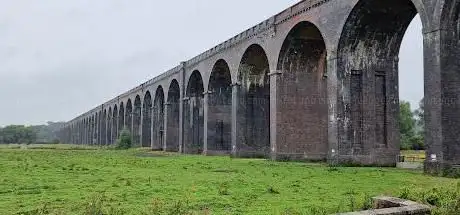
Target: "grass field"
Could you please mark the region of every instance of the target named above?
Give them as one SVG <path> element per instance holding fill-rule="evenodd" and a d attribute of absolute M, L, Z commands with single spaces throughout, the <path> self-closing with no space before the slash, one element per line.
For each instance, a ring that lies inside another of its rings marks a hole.
<path fill-rule="evenodd" d="M 26 147 L 4 146 L 0 148 L 0 214 L 97 214 L 101 211 L 105 214 L 326 214 L 360 209 L 368 200 L 370 196 L 388 195 L 408 197 L 415 193 L 430 193 L 433 188 L 438 189 L 457 187 L 457 181 L 453 179 L 429 177 L 419 172 L 385 168 L 334 168 L 319 164 L 291 163 L 280 163 L 262 160 L 236 159 L 225 157 L 206 157 L 156 153 L 140 149 L 121 151 L 60 145 L 54 146 L 43 145 Z"/>

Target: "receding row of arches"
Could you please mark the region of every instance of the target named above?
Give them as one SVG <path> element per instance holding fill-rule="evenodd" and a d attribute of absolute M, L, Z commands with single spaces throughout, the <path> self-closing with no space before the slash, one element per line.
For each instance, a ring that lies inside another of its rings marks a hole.
<path fill-rule="evenodd" d="M 330 99 L 327 95 L 334 95 L 334 116 L 337 121 L 336 132 L 338 145 L 333 150 L 350 156 L 369 155 L 387 150 L 394 151 L 399 150 L 399 140 L 397 118 L 399 114 L 398 99 L 398 54 L 406 29 L 419 11 L 412 0 L 359 1 L 347 17 L 338 42 L 337 56 L 328 56 L 326 42 L 320 29 L 311 22 L 303 21 L 292 27 L 284 39 L 275 66 L 276 71 L 270 71 L 269 59 L 263 47 L 257 44 L 249 45 L 241 57 L 234 81 L 228 62 L 221 58 L 214 63 L 208 79 L 203 78 L 204 71 L 194 70 L 184 84 L 184 94 L 182 99 L 179 82 L 174 80 L 170 83 L 166 101 L 163 87 L 158 87 L 154 95 L 147 92 L 143 98 L 137 96 L 132 104 L 130 99 L 125 106 L 122 102 L 117 111 L 108 109 L 108 115 L 116 118 L 115 112 L 118 112 L 118 131 L 122 125 L 131 129 L 134 141 L 153 148 L 191 153 L 213 152 L 217 153 L 242 152 L 254 155 L 267 155 L 274 151 L 300 158 L 323 159 L 330 153 L 329 136 Z M 450 31 L 444 36 L 453 38 L 455 43 L 448 47 L 460 48 L 460 21 L 459 16 L 460 6 L 456 5 L 449 13 L 453 20 L 451 24 L 457 31 Z M 328 86 L 328 59 L 334 62 L 335 89 Z M 112 126 L 103 124 L 94 126 L 103 130 L 112 129 L 117 124 L 113 122 Z M 458 66 L 458 61 L 454 61 L 445 69 L 454 71 Z M 105 110 L 94 117 L 107 120 L 107 114 Z M 452 62 L 459 54 L 454 50 L 450 50 Z M 183 129 L 183 141 L 178 140 Z M 182 126 L 179 112 L 182 108 Z M 205 85 L 204 80 L 209 80 L 209 84 Z M 430 90 L 425 85 L 425 93 Z M 383 157 L 375 156 L 375 160 Z M 94 122 L 91 118 L 88 123 Z"/>
<path fill-rule="evenodd" d="M 260 45 L 254 44 L 249 46 L 243 55 L 238 70 L 238 83 L 232 83 L 231 73 L 228 63 L 222 59 L 216 61 L 210 74 L 208 89 L 204 89 L 203 77 L 200 71 L 193 71 L 187 82 L 184 101 L 184 138 L 183 153 L 202 153 L 205 149 L 209 152 L 228 152 L 235 150 L 255 155 L 259 154 L 266 155 L 270 153 L 270 70 L 268 56 Z M 327 86 L 324 76 L 326 72 L 326 46 L 319 29 L 310 22 L 301 22 L 291 30 L 282 46 L 276 70 L 283 72 L 277 87 L 278 97 L 282 99 L 276 104 L 279 111 L 279 117 L 284 123 L 281 127 L 284 139 L 278 150 L 290 153 L 312 151 L 319 155 L 327 153 Z M 145 147 L 151 146 L 155 150 L 166 149 L 176 152 L 180 147 L 178 136 L 179 128 L 180 90 L 178 81 L 174 80 L 168 90 L 168 101 L 165 102 L 163 87 L 158 87 L 153 98 L 149 91 L 142 100 L 138 94 L 133 102 L 129 99 L 124 103 L 99 113 L 101 123 L 98 127 L 102 130 L 100 140 L 102 144 L 112 144 L 123 126 L 132 131 L 133 141 Z M 238 144 L 236 149 L 232 145 L 232 105 L 236 106 L 236 136 Z M 164 122 L 165 114 L 169 116 L 166 125 Z M 231 99 L 235 90 L 237 94 L 235 99 Z"/>

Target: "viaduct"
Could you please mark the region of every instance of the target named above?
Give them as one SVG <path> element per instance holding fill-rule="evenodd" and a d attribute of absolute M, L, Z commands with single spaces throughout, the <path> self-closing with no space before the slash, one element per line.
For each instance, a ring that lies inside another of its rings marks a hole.
<path fill-rule="evenodd" d="M 334 163 L 385 166 L 395 166 L 400 146 L 398 123 L 399 106 L 398 89 L 398 53 L 405 31 L 414 17 L 419 14 L 423 23 L 425 114 L 427 157 L 425 172 L 435 174 L 448 174 L 455 171 L 460 159 L 460 0 L 304 0 L 199 55 L 89 111 L 68 122 L 58 133 L 62 141 L 71 144 L 112 145 L 123 126 L 132 131 L 134 144 L 152 149 L 192 154 L 219 155 L 231 155 L 235 157 L 263 157 L 275 160 L 322 160 Z"/>

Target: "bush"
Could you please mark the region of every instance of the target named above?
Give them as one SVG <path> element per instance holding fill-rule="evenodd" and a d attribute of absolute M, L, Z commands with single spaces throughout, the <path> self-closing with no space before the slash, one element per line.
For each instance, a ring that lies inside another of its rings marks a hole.
<path fill-rule="evenodd" d="M 132 140 L 130 131 L 125 127 L 120 133 L 120 135 L 116 142 L 116 148 L 119 149 L 128 149 L 132 147 Z"/>
<path fill-rule="evenodd" d="M 413 136 L 410 140 L 412 144 L 412 150 L 425 150 L 424 139 L 425 138 L 421 135 L 416 135 L 414 136 Z"/>
<path fill-rule="evenodd" d="M 452 186 L 440 187 L 429 189 L 428 190 L 422 189 L 416 189 L 412 187 L 406 188 L 402 191 L 402 195 L 399 197 L 407 197 L 404 199 L 407 199 L 429 205 L 434 207 L 432 213 L 434 215 L 456 215 L 460 214 L 460 182 L 458 182 L 456 187 L 453 183 Z"/>

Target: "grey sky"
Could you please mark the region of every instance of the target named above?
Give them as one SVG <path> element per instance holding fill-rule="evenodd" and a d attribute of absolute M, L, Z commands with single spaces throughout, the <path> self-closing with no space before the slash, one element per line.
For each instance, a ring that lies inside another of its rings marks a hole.
<path fill-rule="evenodd" d="M 297 2 L 297 0 L 271 1 L 263 0 L 235 0 L 231 1 L 213 0 L 164 1 L 152 0 L 0 0 L 0 98 L 2 102 L 0 109 L 0 125 L 13 124 L 40 124 L 50 121 L 68 120 L 175 66 L 181 61 L 186 60 L 250 27 Z M 423 95 L 421 24 L 418 18 L 410 27 L 401 51 L 401 97 L 416 105 Z"/>

